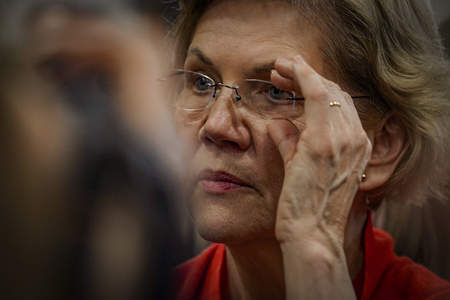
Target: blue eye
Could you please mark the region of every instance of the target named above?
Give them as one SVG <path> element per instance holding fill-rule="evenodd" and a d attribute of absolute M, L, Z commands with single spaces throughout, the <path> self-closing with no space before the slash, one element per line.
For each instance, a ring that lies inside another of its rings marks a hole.
<path fill-rule="evenodd" d="M 202 92 L 205 91 L 209 90 L 212 85 L 213 87 L 214 83 L 212 81 L 205 77 L 200 76 L 196 78 L 194 84 L 196 91 Z"/>
<path fill-rule="evenodd" d="M 282 90 L 274 86 L 271 86 L 268 91 L 268 96 L 270 101 L 277 102 L 286 101 L 290 99 L 288 98 L 293 98 L 293 94 L 289 92 L 285 91 Z"/>

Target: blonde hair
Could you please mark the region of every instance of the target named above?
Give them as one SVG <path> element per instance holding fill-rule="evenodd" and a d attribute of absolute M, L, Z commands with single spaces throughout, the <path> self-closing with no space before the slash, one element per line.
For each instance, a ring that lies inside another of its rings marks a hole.
<path fill-rule="evenodd" d="M 343 82 L 351 82 L 353 88 L 371 93 L 378 102 L 387 104 L 388 108 L 404 127 L 407 135 L 408 145 L 405 155 L 388 182 L 382 188 L 383 199 L 422 204 L 427 198 L 445 199 L 446 185 L 449 179 L 447 158 L 450 142 L 450 74 L 448 61 L 444 57 L 442 46 L 429 2 L 424 0 L 338 0 L 283 0 L 292 4 L 305 19 L 322 30 L 322 55 Z M 184 61 L 198 21 L 214 0 L 181 1 L 181 11 L 173 32 L 177 43 L 176 47 L 178 63 Z"/>

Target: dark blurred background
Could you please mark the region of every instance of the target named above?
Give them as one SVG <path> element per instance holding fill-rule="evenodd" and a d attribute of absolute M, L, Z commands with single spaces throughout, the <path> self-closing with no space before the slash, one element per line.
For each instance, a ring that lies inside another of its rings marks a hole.
<path fill-rule="evenodd" d="M 450 1 L 446 0 L 431 0 L 431 4 L 435 13 L 435 17 L 438 24 L 440 25 L 441 33 L 443 37 L 444 45 L 447 49 L 447 53 L 449 51 L 450 47 Z"/>

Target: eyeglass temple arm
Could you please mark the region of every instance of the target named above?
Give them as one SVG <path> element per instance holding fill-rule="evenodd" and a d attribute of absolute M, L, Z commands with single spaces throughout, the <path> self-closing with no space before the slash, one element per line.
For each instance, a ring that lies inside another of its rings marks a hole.
<path fill-rule="evenodd" d="M 305 98 L 303 97 L 290 97 L 286 99 L 288 100 L 301 101 L 305 100 Z M 363 95 L 359 96 L 351 96 L 351 98 L 356 99 L 373 98 L 370 96 Z"/>

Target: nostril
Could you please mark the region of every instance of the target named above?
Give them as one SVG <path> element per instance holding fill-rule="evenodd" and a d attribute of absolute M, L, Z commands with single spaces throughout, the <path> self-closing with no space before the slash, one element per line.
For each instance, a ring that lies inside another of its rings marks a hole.
<path fill-rule="evenodd" d="M 215 143 L 214 139 L 209 136 L 210 135 L 205 135 L 204 138 L 205 143 L 210 144 L 215 144 Z"/>
<path fill-rule="evenodd" d="M 229 141 L 225 141 L 223 142 L 229 145 L 229 147 L 236 148 L 240 148 L 240 146 L 237 142 Z"/>
<path fill-rule="evenodd" d="M 224 150 L 227 149 L 227 150 L 238 151 L 241 149 L 241 145 L 238 143 L 230 140 L 226 140 L 216 139 L 215 138 L 210 136 L 211 135 L 206 135 L 205 137 L 204 135 L 204 140 L 207 145 L 215 145 Z"/>
<path fill-rule="evenodd" d="M 224 140 L 220 142 L 219 146 L 222 150 L 234 152 L 242 151 L 241 146 L 239 143 L 227 140 Z"/>

